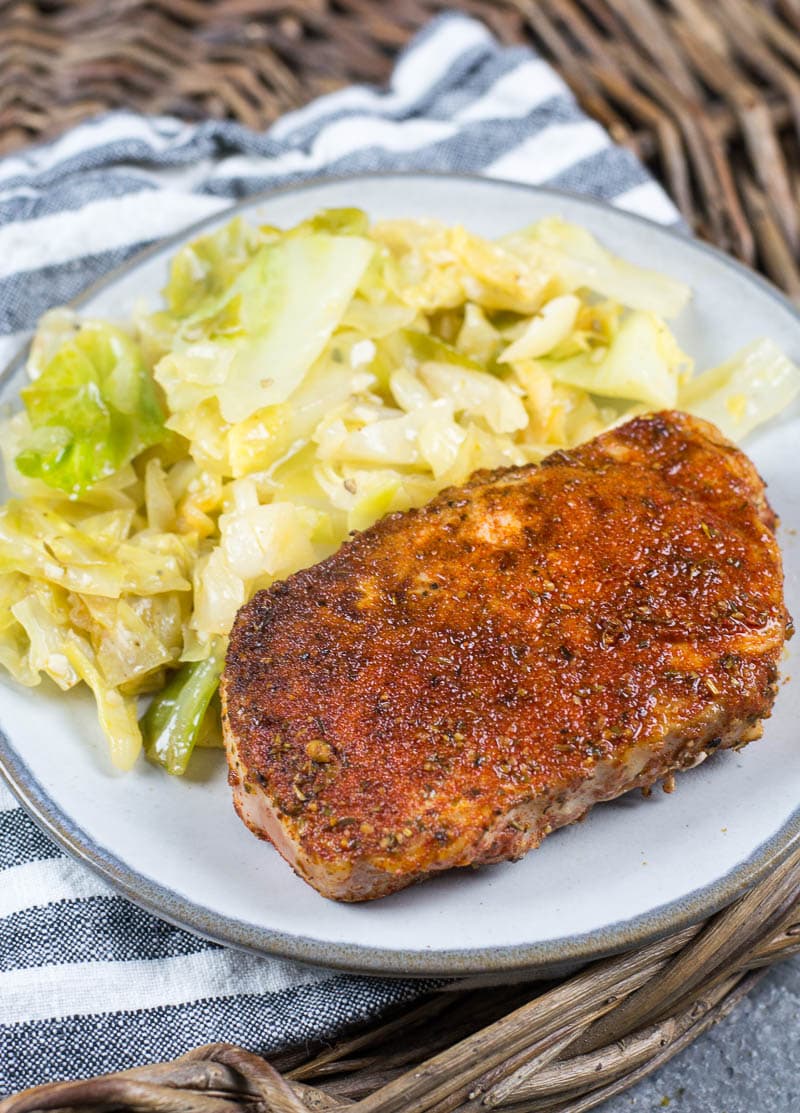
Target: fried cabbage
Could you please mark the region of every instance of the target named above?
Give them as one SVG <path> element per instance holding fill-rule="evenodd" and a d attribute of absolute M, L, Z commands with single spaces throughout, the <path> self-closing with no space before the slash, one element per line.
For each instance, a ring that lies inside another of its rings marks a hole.
<path fill-rule="evenodd" d="M 769 338 L 762 338 L 744 347 L 728 361 L 689 380 L 681 390 L 679 400 L 681 407 L 715 424 L 730 439 L 738 441 L 763 422 L 776 416 L 793 402 L 800 391 L 800 371 Z"/>

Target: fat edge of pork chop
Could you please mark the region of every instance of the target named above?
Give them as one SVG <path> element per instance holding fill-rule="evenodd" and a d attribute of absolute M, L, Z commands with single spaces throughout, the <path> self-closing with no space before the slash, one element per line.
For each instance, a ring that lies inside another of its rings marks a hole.
<path fill-rule="evenodd" d="M 355 537 L 330 558 L 258 594 L 240 611 L 233 629 L 222 688 L 226 748 L 236 810 L 253 833 L 272 842 L 297 873 L 327 897 L 354 902 L 383 896 L 444 869 L 520 858 L 553 830 L 583 817 L 591 806 L 700 763 L 711 751 L 755 740 L 775 698 L 778 657 L 791 626 L 783 603 L 781 560 L 763 484 L 750 461 L 710 424 L 676 412 L 638 418 L 569 453 L 557 452 L 538 465 L 477 474 L 462 488 L 448 489 L 423 508 L 389 516 Z"/>

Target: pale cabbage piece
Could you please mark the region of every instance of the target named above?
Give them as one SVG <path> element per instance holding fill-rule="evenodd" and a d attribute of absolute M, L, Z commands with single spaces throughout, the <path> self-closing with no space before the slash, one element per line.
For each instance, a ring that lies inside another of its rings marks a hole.
<path fill-rule="evenodd" d="M 273 237 L 288 236 L 297 236 L 315 232 L 327 232 L 338 235 L 365 236 L 369 233 L 369 218 L 363 210 L 355 207 L 335 207 L 322 210 L 290 229 L 285 230 L 272 226 L 261 226 L 262 233 L 269 232 Z"/>
<path fill-rule="evenodd" d="M 341 323 L 343 327 L 354 329 L 372 340 L 381 339 L 399 330 L 410 327 L 418 320 L 418 313 L 416 309 L 401 302 L 392 301 L 384 304 L 374 304 L 362 297 L 356 296 L 352 300 L 342 316 Z"/>
<path fill-rule="evenodd" d="M 740 350 L 729 360 L 689 380 L 680 390 L 679 405 L 696 415 L 714 423 L 730 439 L 737 441 L 790 406 L 800 393 L 800 368 L 785 356 L 772 340 L 765 338 L 753 342 Z"/>
<path fill-rule="evenodd" d="M 431 362 L 449 364 L 469 370 L 481 372 L 485 370 L 484 365 L 469 356 L 444 338 L 428 332 L 406 329 L 397 335 L 392 342 L 385 342 L 384 348 L 390 358 L 412 370 L 417 369 L 422 363 Z"/>
<path fill-rule="evenodd" d="M 464 289 L 469 299 L 487 309 L 503 309 L 528 314 L 536 311 L 547 297 L 553 285 L 553 274 L 537 264 L 531 265 L 527 260 L 521 268 L 519 257 L 507 251 L 501 241 L 490 241 L 467 231 L 462 225 L 449 228 L 449 241 L 461 265 L 467 273 L 463 280 Z"/>
<path fill-rule="evenodd" d="M 172 260 L 169 280 L 164 292 L 168 313 L 178 322 L 202 320 L 215 313 L 227 298 L 228 290 L 262 245 L 275 237 L 269 230 L 254 227 L 241 217 L 236 217 L 220 228 L 194 240 L 180 249 Z"/>
<path fill-rule="evenodd" d="M 435 478 L 440 478 L 452 467 L 458 455 L 460 447 L 467 435 L 466 431 L 453 419 L 453 403 L 447 398 L 438 398 L 428 406 L 420 408 L 413 416 L 418 420 L 417 441 L 422 458 L 430 468 Z"/>
<path fill-rule="evenodd" d="M 178 460 L 167 469 L 165 481 L 171 497 L 176 505 L 189 494 L 190 490 L 196 487 L 200 477 L 212 477 L 212 473 L 206 471 L 189 455 Z M 222 480 L 213 472 L 214 481 L 221 491 Z"/>
<path fill-rule="evenodd" d="M 224 749 L 224 740 L 221 719 L 221 709 L 218 693 L 215 693 L 203 717 L 194 745 L 199 749 Z"/>
<path fill-rule="evenodd" d="M 230 375 L 236 352 L 232 344 L 226 345 L 203 338 L 188 347 L 180 347 L 166 355 L 159 361 L 154 370 L 155 379 L 165 392 L 171 417 L 166 425 L 193 440 L 193 435 L 175 422 L 180 418 L 191 420 L 192 413 L 205 403 L 215 402 L 219 424 L 226 424 L 226 419 L 222 417 L 219 393 Z"/>
<path fill-rule="evenodd" d="M 0 573 L 0 663 L 18 683 L 28 687 L 39 685 L 41 679 L 39 671 L 31 665 L 29 654 L 30 641 L 25 629 L 13 612 L 13 607 L 26 598 L 33 582 L 26 576 L 19 573 L 10 573 Z"/>
<path fill-rule="evenodd" d="M 31 668 L 28 655 L 29 643 L 21 624 L 15 620 L 13 624 L 0 631 L 0 664 L 10 675 L 17 682 L 27 687 L 36 687 L 41 681 L 40 673 Z"/>
<path fill-rule="evenodd" d="M 474 472 L 512 466 L 520 466 L 530 461 L 524 449 L 507 435 L 493 434 L 473 423 L 470 423 L 448 470 L 437 476 L 436 480 L 438 488 L 461 485 L 467 481 Z"/>
<path fill-rule="evenodd" d="M 554 389 L 554 405 L 547 427 L 548 434 L 553 446 L 565 448 L 583 443 L 618 424 L 648 410 L 647 405 L 626 403 L 622 405 L 602 404 L 602 399 L 595 398 L 582 390 L 557 383 Z"/>
<path fill-rule="evenodd" d="M 74 518 L 73 523 L 80 531 L 103 546 L 109 546 L 122 542 L 128 538 L 134 525 L 135 510 L 132 506 L 122 509 L 104 511 Z M 69 517 L 69 512 L 76 504 L 64 504 L 63 513 Z"/>
<path fill-rule="evenodd" d="M 600 348 L 609 348 L 617 337 L 621 321 L 631 312 L 618 303 L 607 300 L 599 302 L 593 300 L 588 302 L 579 299 L 579 307 L 572 329 L 567 336 L 546 353 L 547 359 L 562 360 L 578 355 L 591 353 Z M 514 341 L 520 338 L 529 326 L 524 321 L 503 329 L 504 338 Z"/>
<path fill-rule="evenodd" d="M 521 399 L 530 418 L 525 431 L 525 444 L 547 444 L 553 440 L 552 434 L 554 417 L 564 417 L 564 409 L 560 395 L 564 392 L 562 388 L 536 359 L 518 359 L 513 365 L 514 380 L 522 387 Z M 564 443 L 565 426 L 559 436 L 554 437 L 557 443 Z"/>
<path fill-rule="evenodd" d="M 144 491 L 145 511 L 149 528 L 158 531 L 171 531 L 177 528 L 175 502 L 167 484 L 166 473 L 160 459 L 152 458 L 145 464 Z"/>
<path fill-rule="evenodd" d="M 495 433 L 509 433 L 524 429 L 528 423 L 528 415 L 518 393 L 504 382 L 489 374 L 479 371 L 471 371 L 436 362 L 425 362 L 419 367 L 419 376 L 435 397 L 450 399 L 456 414 L 463 413 L 475 418 L 483 418 Z"/>
<path fill-rule="evenodd" d="M 212 398 L 171 416 L 167 427 L 187 438 L 193 458 L 201 467 L 220 476 L 237 478 L 273 466 L 305 439 L 309 438 L 322 420 L 364 387 L 364 378 L 369 372 L 370 358 L 375 352 L 374 345 L 352 330 L 338 332 L 288 399 L 284 402 L 258 409 L 242 421 L 231 424 L 222 419 L 217 398 Z"/>
<path fill-rule="evenodd" d="M 149 533 L 144 531 L 135 535 L 126 543 L 117 548 L 116 557 L 125 570 L 123 578 L 123 592 L 138 595 L 154 595 L 164 592 L 190 591 L 191 585 L 189 575 L 196 548 L 191 537 L 168 534 Z"/>
<path fill-rule="evenodd" d="M 84 627 L 89 634 L 97 658 L 99 669 L 107 685 L 114 687 L 130 686 L 146 677 L 175 662 L 175 654 L 161 642 L 157 635 L 125 599 L 113 600 L 88 596 L 83 602 L 88 620 Z"/>
<path fill-rule="evenodd" d="M 191 613 L 191 600 L 187 592 L 175 592 L 148 596 L 128 596 L 126 602 L 158 640 L 168 651 L 173 661 L 180 657 L 183 647 L 183 628 Z"/>
<path fill-rule="evenodd" d="M 521 360 L 514 363 L 514 377 L 523 390 L 522 397 L 530 418 L 529 424 L 523 435 L 523 441 L 529 460 L 536 461 L 557 449 L 568 449 L 599 434 L 617 422 L 620 415 L 619 403 L 602 405 L 585 391 L 555 381 L 540 360 Z M 635 408 L 629 403 L 624 412 L 630 415 Z"/>
<path fill-rule="evenodd" d="M 194 606 L 189 626 L 199 640 L 199 644 L 191 644 L 187 638 L 181 660 L 188 661 L 202 659 L 206 656 L 209 640 L 215 635 L 228 633 L 237 611 L 247 601 L 244 580 L 231 569 L 221 548 L 214 548 L 211 552 L 201 557 L 196 563 L 193 578 Z"/>
<path fill-rule="evenodd" d="M 245 510 L 223 515 L 220 521 L 221 547 L 231 568 L 245 580 L 254 580 L 265 576 L 274 577 L 292 572 L 315 560 L 315 552 L 312 539 L 320 524 L 321 516 L 319 512 L 287 502 L 274 502 Z"/>
<path fill-rule="evenodd" d="M 556 383 L 540 362 L 528 359 L 515 361 L 512 366 L 514 379 L 519 383 L 522 389 L 521 398 L 529 416 L 528 430 L 535 436 L 541 436 L 555 402 Z"/>
<path fill-rule="evenodd" d="M 396 299 L 418 311 L 425 313 L 441 308 L 458 306 L 464 299 L 463 279 L 458 270 L 455 257 L 446 240 L 446 227 L 437 222 L 424 220 L 416 221 L 392 220 L 372 224 L 371 237 L 387 248 L 389 253 L 380 257 L 380 277 Z"/>
<path fill-rule="evenodd" d="M 448 398 L 438 398 L 400 416 L 382 416 L 345 435 L 338 445 L 326 454 L 327 458 L 346 459 L 392 466 L 428 466 L 437 477 L 450 467 L 465 433 L 455 420 L 453 402 Z"/>
<path fill-rule="evenodd" d="M 467 300 L 491 309 L 504 309 L 524 313 L 534 312 L 545 299 L 552 284 L 552 274 L 517 257 L 499 241 L 489 241 L 458 226 L 452 227 L 432 220 L 388 220 L 373 224 L 370 235 L 392 251 L 395 267 L 387 269 L 385 277 L 393 292 L 401 301 L 424 312 L 457 307 Z"/>
<path fill-rule="evenodd" d="M 505 236 L 499 241 L 505 249 L 517 255 L 528 263 L 555 276 L 564 293 L 587 289 L 619 302 L 628 308 L 649 311 L 669 319 L 678 315 L 690 300 L 691 290 L 687 285 L 657 271 L 637 266 L 615 255 L 603 247 L 588 230 L 557 217 L 542 219 L 528 228 Z"/>
<path fill-rule="evenodd" d="M 260 504 L 258 484 L 253 477 L 239 479 L 226 485 L 224 489 L 223 508 L 225 514 L 230 515 L 234 513 L 245 513 L 251 510 L 257 509 Z M 224 520 L 220 520 L 220 526 L 224 525 Z"/>
<path fill-rule="evenodd" d="M 613 343 L 606 349 L 599 348 L 564 360 L 543 359 L 541 363 L 554 380 L 603 397 L 626 399 L 643 403 L 655 409 L 672 408 L 676 405 L 680 378 L 692 364 L 689 357 L 683 353 L 666 325 L 652 312 L 634 311 L 622 322 Z"/>
<path fill-rule="evenodd" d="M 193 407 L 206 398 L 217 398 L 223 420 L 230 423 L 244 420 L 257 410 L 285 401 L 323 350 L 347 308 L 374 249 L 370 241 L 356 236 L 332 236 L 324 232 L 280 239 L 261 248 L 229 288 L 230 299 L 238 301 L 238 330 L 233 335 L 203 340 L 163 358 L 155 368 L 155 378 L 164 389 L 172 412 Z"/>
<path fill-rule="evenodd" d="M 79 593 L 117 598 L 125 592 L 147 595 L 168 591 L 189 590 L 190 584 L 183 574 L 183 566 L 189 563 L 190 553 L 177 538 L 165 544 L 156 539 L 159 535 L 144 538 L 140 535 L 120 544 L 114 540 L 104 543 L 83 532 L 47 505 L 30 500 L 24 503 L 10 501 L 0 511 L 0 572 L 14 571 L 32 574 L 65 589 Z"/>
<path fill-rule="evenodd" d="M 228 474 L 237 478 L 273 465 L 300 442 L 309 438 L 322 420 L 349 400 L 355 391 L 360 364 L 353 365 L 351 358 L 358 336 L 338 336 L 316 362 L 302 382 L 285 403 L 257 411 L 248 419 L 231 427 L 228 437 Z"/>
<path fill-rule="evenodd" d="M 37 585 L 34 590 L 11 607 L 11 612 L 23 628 L 29 641 L 27 660 L 29 666 L 37 674 L 44 672 L 64 691 L 76 686 L 80 678 L 66 656 L 65 647 L 69 629 L 68 615 L 56 605 L 52 592 L 43 585 Z"/>
<path fill-rule="evenodd" d="M 117 561 L 97 559 L 93 565 L 83 564 L 75 566 L 64 565 L 46 549 L 42 541 L 29 531 L 31 527 L 26 521 L 20 525 L 11 520 L 7 506 L 0 514 L 0 572 L 17 572 L 31 574 L 69 590 L 117 597 L 123 592 L 124 570 Z"/>
<path fill-rule="evenodd" d="M 521 335 L 508 346 L 498 357 L 498 362 L 511 363 L 521 359 L 530 359 L 546 355 L 568 338 L 574 329 L 581 306 L 580 299 L 572 295 L 562 295 L 547 302 L 536 315 L 529 321 Z"/>
<path fill-rule="evenodd" d="M 330 441 L 323 458 L 341 458 L 385 465 L 416 465 L 421 463 L 422 455 L 418 442 L 419 427 L 425 420 L 430 403 L 411 412 L 396 416 L 387 416 L 374 420 L 351 432 L 345 432 L 341 440 L 332 447 Z M 452 420 L 452 407 L 448 407 L 450 412 L 447 419 Z"/>
<path fill-rule="evenodd" d="M 346 463 L 337 467 L 330 464 L 317 464 L 314 468 L 315 481 L 333 506 L 347 515 L 340 532 L 340 537 L 352 530 L 363 530 L 384 515 L 422 505 L 437 493 L 439 486 L 433 476 L 387 468 L 358 468 Z"/>
<path fill-rule="evenodd" d="M 294 452 L 290 454 L 277 466 L 260 473 L 253 473 L 251 477 L 257 489 L 260 504 L 287 502 L 321 512 L 325 516 L 319 518 L 315 527 L 314 544 L 322 556 L 338 546 L 345 529 L 342 512 L 337 509 L 318 480 L 318 459 L 317 446 L 312 442 L 305 442 Z"/>
<path fill-rule="evenodd" d="M 145 299 L 139 299 L 134 307 L 132 317 L 136 339 L 146 365 L 152 370 L 159 361 L 170 352 L 175 341 L 180 325 L 179 321 L 167 311 L 152 312 Z"/>
<path fill-rule="evenodd" d="M 170 469 L 167 479 L 167 485 L 176 503 L 176 527 L 178 532 L 195 534 L 199 538 L 206 538 L 216 533 L 217 527 L 214 516 L 222 506 L 223 496 L 223 482 L 219 475 L 197 466 L 194 461 L 181 461 Z M 189 470 L 182 469 L 181 464 L 190 464 Z M 182 475 L 176 475 L 180 468 Z"/>
<path fill-rule="evenodd" d="M 376 481 L 381 485 L 384 476 L 389 483 L 400 479 L 401 473 L 387 469 L 349 469 L 347 474 L 330 463 L 313 464 L 314 481 L 335 509 L 347 512 L 353 506 L 358 488 L 357 476 L 366 477 L 369 484 Z"/>
<path fill-rule="evenodd" d="M 172 413 L 165 423 L 167 428 L 185 438 L 189 445 L 192 458 L 202 468 L 224 475 L 230 472 L 228 435 L 232 426 L 221 418 L 218 399 L 214 398 L 207 398 L 194 407 Z"/>
<path fill-rule="evenodd" d="M 181 663 L 194 663 L 208 658 L 215 635 L 207 635 L 194 628 L 188 621 L 183 629 L 183 650 L 180 656 Z"/>
<path fill-rule="evenodd" d="M 492 360 L 502 343 L 501 333 L 491 323 L 480 306 L 472 302 L 467 302 L 464 307 L 463 321 L 456 340 L 456 348 L 475 361 L 487 364 Z"/>
<path fill-rule="evenodd" d="M 392 373 L 389 383 L 392 396 L 397 405 L 408 413 L 423 406 L 430 404 L 433 400 L 432 394 L 420 380 L 417 374 L 405 367 L 399 367 Z"/>
<path fill-rule="evenodd" d="M 257 586 L 265 586 L 276 578 L 285 576 L 316 561 L 320 556 L 315 544 L 320 533 L 324 534 L 326 516 L 319 511 L 287 502 L 259 505 L 256 486 L 249 480 L 240 480 L 231 485 L 233 505 L 220 518 L 220 544 L 197 567 L 195 575 L 195 608 L 191 623 L 195 630 L 206 636 L 228 633 L 236 611 Z"/>
<path fill-rule="evenodd" d="M 392 478 L 384 478 L 380 481 L 371 483 L 365 488 L 360 488 L 348 513 L 347 522 L 348 530 L 364 530 L 387 514 L 400 510 L 407 510 L 410 504 L 407 497 L 404 482 L 399 474 Z"/>
<path fill-rule="evenodd" d="M 340 410 L 330 415 L 319 424 L 311 439 L 316 448 L 316 455 L 319 460 L 327 460 L 334 459 L 340 451 L 347 438 L 349 430 Z"/>
<path fill-rule="evenodd" d="M 134 698 L 123 696 L 117 689 L 109 687 L 100 673 L 89 643 L 74 632 L 70 632 L 66 641 L 64 652 L 70 664 L 94 694 L 103 731 L 109 743 L 112 763 L 121 771 L 127 771 L 132 768 L 142 748 L 142 737 L 137 718 L 137 705 Z"/>

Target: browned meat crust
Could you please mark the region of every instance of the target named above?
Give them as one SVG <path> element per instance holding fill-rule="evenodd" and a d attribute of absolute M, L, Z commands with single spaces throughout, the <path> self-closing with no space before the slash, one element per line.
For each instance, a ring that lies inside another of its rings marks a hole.
<path fill-rule="evenodd" d="M 333 557 L 261 592 L 240 611 L 233 630 L 222 689 L 231 783 L 237 811 L 253 832 L 272 841 L 297 872 L 327 897 L 367 900 L 397 890 L 438 870 L 520 857 L 554 828 L 578 819 L 594 804 L 699 762 L 712 750 L 757 738 L 775 696 L 778 659 L 791 623 L 783 602 L 781 560 L 763 484 L 750 461 L 710 425 L 680 413 L 663 413 L 634 420 L 570 453 L 554 453 L 542 465 L 477 474 L 464 488 L 447 490 L 422 509 L 391 515 L 347 543 Z"/>

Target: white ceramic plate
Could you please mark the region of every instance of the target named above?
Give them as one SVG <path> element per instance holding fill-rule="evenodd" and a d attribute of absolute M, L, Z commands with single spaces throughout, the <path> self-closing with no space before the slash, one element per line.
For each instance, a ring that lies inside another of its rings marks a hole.
<path fill-rule="evenodd" d="M 639 944 L 715 911 L 768 871 L 800 836 L 799 682 L 784 683 L 763 739 L 739 754 L 724 753 L 680 778 L 677 794 L 644 800 L 638 793 L 596 808 L 586 822 L 558 832 L 520 863 L 455 872 L 375 903 L 345 906 L 327 901 L 297 878 L 271 848 L 252 837 L 233 813 L 221 752 L 200 752 L 184 779 L 172 779 L 143 761 L 125 777 L 112 773 L 90 700 L 79 694 L 24 690 L 5 680 L 0 687 L 0 768 L 30 813 L 67 849 L 86 861 L 131 898 L 161 916 L 225 943 L 351 969 L 400 974 L 480 974 L 551 968 Z M 585 225 L 620 255 L 690 282 L 696 295 L 675 328 L 680 340 L 702 367 L 718 361 L 755 336 L 768 335 L 800 362 L 800 320 L 789 304 L 767 284 L 713 250 L 587 199 L 511 184 L 452 176 L 395 175 L 322 182 L 248 201 L 237 209 L 276 224 L 292 224 L 324 206 L 359 205 L 377 217 L 435 216 L 493 237 L 554 212 Z M 800 616 L 800 485 L 798 471 L 800 406 L 747 442 L 780 516 L 790 610 Z M 131 263 L 79 299 L 82 309 L 98 315 L 126 316 L 136 300 L 160 289 L 175 244 L 197 233 L 194 229 Z M 19 360 L 4 383 L 4 398 L 14 397 L 21 381 Z M 799 637 L 782 667 L 786 679 L 798 671 Z M 204 223 L 208 229 L 229 218 L 227 213 Z"/>

